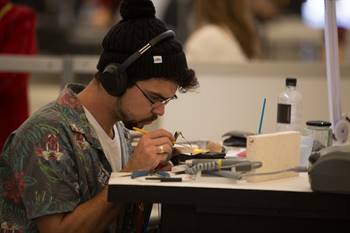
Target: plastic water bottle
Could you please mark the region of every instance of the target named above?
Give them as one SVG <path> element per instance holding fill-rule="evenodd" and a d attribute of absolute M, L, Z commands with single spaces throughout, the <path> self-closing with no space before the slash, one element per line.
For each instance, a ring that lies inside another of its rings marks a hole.
<path fill-rule="evenodd" d="M 298 92 L 296 88 L 297 84 L 297 79 L 288 77 L 286 80 L 286 87 L 284 91 L 278 96 L 277 107 L 277 124 L 276 131 L 297 131 L 302 132 L 302 95 Z"/>

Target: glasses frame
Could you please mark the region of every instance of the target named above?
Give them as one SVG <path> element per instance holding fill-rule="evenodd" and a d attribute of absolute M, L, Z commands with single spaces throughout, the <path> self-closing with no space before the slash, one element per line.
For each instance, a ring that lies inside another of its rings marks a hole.
<path fill-rule="evenodd" d="M 155 108 L 160 106 L 163 105 L 163 106 L 167 104 L 172 100 L 173 100 L 177 99 L 177 95 L 172 96 L 172 97 L 167 98 L 159 97 L 163 99 L 164 100 L 158 101 L 156 101 L 149 96 L 136 82 L 135 85 L 143 95 L 151 104 L 152 108 Z"/>

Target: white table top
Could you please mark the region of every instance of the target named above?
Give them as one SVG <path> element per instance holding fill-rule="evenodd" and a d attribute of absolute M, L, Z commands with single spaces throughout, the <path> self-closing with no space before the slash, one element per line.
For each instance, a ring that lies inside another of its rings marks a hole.
<path fill-rule="evenodd" d="M 264 190 L 277 191 L 305 192 L 312 192 L 308 179 L 308 175 L 305 173 L 300 173 L 298 176 L 268 181 L 253 183 L 249 183 L 245 181 L 236 181 L 232 179 L 221 177 L 200 177 L 195 180 L 189 179 L 189 175 L 175 175 L 175 177 L 183 177 L 184 181 L 180 182 L 164 182 L 147 180 L 143 177 L 132 179 L 130 177 L 130 173 L 120 172 L 118 173 L 112 173 L 109 181 L 109 185 L 143 186 L 150 186 L 173 187 L 180 187 L 203 188 L 230 189 Z"/>

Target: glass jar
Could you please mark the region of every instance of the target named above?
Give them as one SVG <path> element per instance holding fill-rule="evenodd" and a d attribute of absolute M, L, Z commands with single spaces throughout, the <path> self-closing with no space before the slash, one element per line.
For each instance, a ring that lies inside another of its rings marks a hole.
<path fill-rule="evenodd" d="M 318 120 L 316 121 L 307 121 L 306 124 L 305 135 L 308 136 L 312 137 L 314 140 L 313 151 L 317 151 L 321 149 L 332 145 L 333 140 L 332 139 L 332 134 L 331 123 L 327 121 L 324 121 Z"/>

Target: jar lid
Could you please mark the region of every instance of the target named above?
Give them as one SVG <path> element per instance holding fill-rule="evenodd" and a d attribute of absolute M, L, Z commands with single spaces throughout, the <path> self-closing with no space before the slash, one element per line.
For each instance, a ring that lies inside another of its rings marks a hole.
<path fill-rule="evenodd" d="M 308 121 L 307 120 L 306 125 L 311 126 L 327 127 L 330 127 L 331 126 L 331 122 L 319 120 L 311 120 L 313 121 Z"/>

